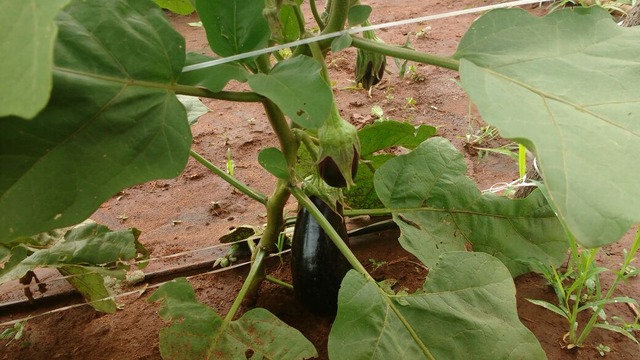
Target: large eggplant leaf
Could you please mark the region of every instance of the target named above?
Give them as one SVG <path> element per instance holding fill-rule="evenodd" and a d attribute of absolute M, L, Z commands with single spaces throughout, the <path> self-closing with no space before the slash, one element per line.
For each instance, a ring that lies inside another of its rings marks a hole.
<path fill-rule="evenodd" d="M 256 74 L 250 77 L 248 83 L 253 91 L 270 99 L 281 108 L 285 115 L 289 116 L 296 123 L 306 128 L 315 129 L 321 127 L 328 117 L 332 106 L 333 96 L 331 88 L 323 79 L 321 75 L 322 68 L 315 59 L 305 56 L 299 56 L 279 62 L 269 74 Z"/>
<path fill-rule="evenodd" d="M 355 359 L 545 359 L 545 354 L 534 335 L 519 321 L 516 308 L 515 288 L 509 272 L 496 258 L 484 253 L 450 252 L 443 255 L 429 273 L 422 290 L 410 295 L 390 295 L 375 284 L 354 271 L 350 271 L 342 282 L 338 303 L 338 312 L 329 337 L 328 349 L 331 360 Z"/>
<path fill-rule="evenodd" d="M 29 119 L 35 116 L 46 104 L 49 98 L 52 84 L 53 49 L 57 31 L 57 27 L 54 20 L 60 9 L 67 4 L 70 0 L 50 0 L 46 1 L 30 0 L 0 0 L 0 35 L 0 88 L 0 117 L 12 115 Z"/>
<path fill-rule="evenodd" d="M 160 314 L 164 319 L 173 323 L 160 331 L 160 350 L 163 358 L 175 360 L 182 359 L 246 359 L 248 351 L 253 354 L 251 358 L 282 359 L 305 359 L 317 356 L 317 352 L 311 343 L 297 330 L 287 325 L 265 309 L 257 308 L 246 312 L 240 319 L 227 323 L 211 308 L 199 302 L 193 289 L 185 278 L 180 278 L 162 285 L 148 300 L 162 302 Z"/>
<path fill-rule="evenodd" d="M 123 188 L 155 178 L 169 178 L 177 176 L 186 164 L 192 140 L 185 110 L 172 91 L 172 84 L 176 82 L 184 63 L 184 39 L 171 27 L 161 10 L 151 0 L 129 1 L 75 0 L 59 14 L 57 21 L 59 32 L 55 48 L 53 93 L 47 107 L 29 122 L 13 117 L 0 119 L 0 242 L 78 223 L 87 218 L 101 203 Z"/>
<path fill-rule="evenodd" d="M 616 25 L 606 11 L 593 7 L 558 11 L 541 18 L 535 17 L 522 10 L 501 10 L 488 13 L 474 23 L 462 40 L 455 56 L 459 58 L 462 84 L 487 122 L 499 128 L 501 135 L 515 140 L 534 150 L 538 157 L 540 170 L 545 182 L 549 198 L 560 217 L 579 243 L 587 247 L 601 246 L 616 241 L 634 224 L 640 222 L 640 188 L 637 184 L 640 173 L 640 66 L 640 28 L 624 28 Z"/>
<path fill-rule="evenodd" d="M 41 235 L 31 241 L 24 241 L 22 245 L 17 245 L 11 249 L 11 257 L 0 271 L 0 283 L 23 277 L 27 272 L 42 267 L 57 268 L 64 276 L 72 276 L 67 279 L 85 298 L 96 310 L 107 312 L 116 312 L 116 304 L 114 300 L 105 298 L 111 295 L 108 287 L 105 283 L 104 277 L 109 276 L 121 280 L 125 277 L 128 266 L 125 261 L 148 259 L 148 254 L 144 248 L 138 241 L 139 231 L 135 229 L 116 231 L 110 231 L 107 227 L 91 222 L 75 226 L 66 232 L 59 229 Z M 35 242 L 42 243 L 36 248 L 29 246 Z M 46 243 L 42 242 L 46 237 Z"/>
<path fill-rule="evenodd" d="M 525 199 L 514 200 L 492 194 L 481 194 L 472 180 L 466 176 L 466 165 L 463 157 L 447 139 L 434 137 L 427 140 L 409 154 L 399 156 L 389 160 L 375 172 L 374 181 L 377 194 L 385 206 L 393 211 L 393 218 L 402 231 L 400 241 L 403 247 L 414 254 L 429 267 L 433 266 L 441 254 L 450 251 L 462 251 L 469 248 L 496 256 L 504 263 L 514 276 L 534 270 L 530 262 L 532 258 L 547 264 L 558 265 L 564 260 L 568 244 L 563 228 L 542 194 L 538 190 Z"/>
<path fill-rule="evenodd" d="M 196 9 L 206 31 L 208 42 L 215 54 L 224 57 L 240 54 L 267 47 L 270 36 L 270 31 L 266 20 L 263 15 L 263 10 L 265 6 L 265 0 L 196 0 Z"/>

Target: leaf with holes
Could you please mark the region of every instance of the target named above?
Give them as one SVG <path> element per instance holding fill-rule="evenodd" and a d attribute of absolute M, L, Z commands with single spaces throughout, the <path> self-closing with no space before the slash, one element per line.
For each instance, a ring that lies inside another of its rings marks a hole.
<path fill-rule="evenodd" d="M 0 284 L 23 277 L 27 272 L 41 267 L 56 268 L 65 276 L 72 276 L 68 280 L 85 298 L 89 304 L 99 311 L 112 313 L 117 310 L 114 299 L 104 299 L 111 295 L 109 288 L 105 283 L 105 276 L 123 280 L 129 267 L 124 261 L 135 260 L 139 261 L 149 258 L 145 248 L 138 241 L 139 231 L 135 229 L 112 231 L 105 226 L 91 222 L 87 222 L 69 229 L 58 229 L 48 233 L 38 235 L 39 240 L 47 240 L 36 248 L 29 246 L 31 241 L 26 240 L 20 245 L 14 246 L 11 250 L 11 257 L 0 271 Z"/>
<path fill-rule="evenodd" d="M 538 190 L 525 199 L 513 200 L 491 194 L 481 194 L 472 180 L 466 176 L 466 164 L 463 157 L 448 140 L 435 137 L 429 139 L 408 154 L 389 159 L 375 174 L 374 181 L 376 192 L 385 206 L 393 211 L 394 220 L 401 228 L 401 245 L 415 255 L 429 267 L 433 266 L 441 254 L 450 251 L 462 251 L 469 247 L 476 251 L 486 252 L 499 258 L 515 276 L 534 270 L 531 259 L 536 259 L 546 264 L 559 265 L 563 261 L 568 246 L 563 228 L 545 199 Z"/>
<path fill-rule="evenodd" d="M 389 295 L 372 280 L 368 281 L 360 274 L 350 271 L 343 281 L 339 295 L 338 313 L 330 333 L 328 346 L 329 356 L 332 360 L 352 359 L 544 359 L 545 355 L 536 338 L 519 320 L 516 308 L 515 288 L 509 272 L 496 258 L 484 253 L 449 252 L 443 255 L 431 269 L 422 290 L 410 295 Z M 501 344 L 498 346 L 487 346 L 487 344 Z"/>
<path fill-rule="evenodd" d="M 193 289 L 186 279 L 180 278 L 162 285 L 148 300 L 162 302 L 160 315 L 172 324 L 160 332 L 160 349 L 163 359 L 245 359 L 248 351 L 258 358 L 277 359 L 304 359 L 317 356 L 315 349 L 311 343 L 297 330 L 287 325 L 265 309 L 256 308 L 249 311 L 237 320 L 226 323 L 214 310 L 198 301 Z"/>

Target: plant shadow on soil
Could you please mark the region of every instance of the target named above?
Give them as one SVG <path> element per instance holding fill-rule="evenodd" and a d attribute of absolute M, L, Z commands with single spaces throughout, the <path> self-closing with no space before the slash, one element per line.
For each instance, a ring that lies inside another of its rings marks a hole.
<path fill-rule="evenodd" d="M 218 245 L 218 237 L 234 227 L 242 224 L 261 225 L 265 220 L 264 208 L 236 191 L 191 159 L 182 175 L 175 179 L 154 181 L 126 189 L 105 203 L 91 218 L 114 229 L 133 227 L 142 230 L 141 240 L 151 251 L 154 258 Z M 158 305 L 148 303 L 147 299 L 153 288 L 117 299 L 124 307 L 115 314 L 98 314 L 86 305 L 38 317 L 28 321 L 24 338 L 3 348 L 0 359 L 159 359 L 158 333 L 166 324 L 158 315 Z M 400 79 L 392 60 L 388 61 L 390 71 L 369 97 L 365 91 L 351 89 L 354 70 L 355 51 L 349 49 L 330 56 L 330 70 L 342 115 L 360 128 L 375 119 L 370 114 L 372 105 L 380 105 L 386 117 L 434 126 L 459 149 L 464 150 L 469 123 L 476 129 L 483 125 L 476 111 L 470 108 L 468 99 L 456 83 L 456 72 L 428 66 L 415 66 L 418 76 L 411 79 Z M 204 99 L 205 104 L 212 110 L 193 127 L 194 149 L 216 164 L 224 167 L 228 148 L 236 165 L 236 175 L 242 181 L 264 193 L 271 193 L 274 181 L 257 163 L 258 149 L 278 145 L 260 106 L 253 104 L 235 104 Z M 601 359 L 595 347 L 601 344 L 610 346 L 609 359 L 640 359 L 640 347 L 621 335 L 597 329 L 590 335 L 584 348 L 564 350 L 562 340 L 568 325 L 561 317 L 528 302 L 527 298 L 555 301 L 554 292 L 539 275 L 529 274 L 516 278 L 518 312 L 521 320 L 536 336 L 550 359 Z M 405 287 L 412 291 L 422 286 L 427 273 L 415 258 L 399 246 L 396 231 L 373 234 L 354 246 L 354 252 L 376 279 L 396 279 L 400 288 Z M 298 304 L 290 291 L 270 283 L 261 285 L 257 306 L 266 308 L 301 332 L 314 343 L 322 360 L 327 358 L 326 345 L 332 319 L 312 315 Z M 421 38 L 412 37 L 414 48 L 444 55 L 452 54 L 465 31 L 477 16 L 469 15 L 455 18 L 382 30 L 377 33 L 386 43 L 403 44 L 408 34 L 426 30 Z M 244 267 L 223 272 L 197 276 L 190 279 L 199 299 L 222 314 L 226 313 L 241 286 L 248 269 Z M 494 2 L 475 0 L 453 2 L 430 0 L 409 0 L 398 6 L 392 1 L 367 1 L 374 8 L 372 23 L 380 23 L 489 4 Z M 513 160 L 500 155 L 491 155 L 482 160 L 466 152 L 468 173 L 482 189 L 518 178 L 517 166 Z M 176 29 L 185 36 L 188 50 L 210 54 L 204 29 L 188 25 L 199 20 L 194 15 L 182 17 L 168 14 Z M 222 256 L 224 249 L 214 249 L 151 262 L 146 271 L 156 271 Z M 599 263 L 612 269 L 622 263 L 622 250 L 629 247 L 632 237 L 627 235 L 622 241 L 604 248 L 599 257 Z M 268 269 L 271 275 L 290 281 L 289 254 L 271 259 Z M 17 300 L 23 295 L 19 284 L 8 284 L 0 288 L 0 303 Z M 632 279 L 620 286 L 617 294 L 640 299 L 639 279 Z M 618 315 L 632 322 L 633 314 L 625 304 L 617 304 L 607 309 L 608 316 Z M 0 322 L 23 318 L 36 311 L 27 307 L 20 310 L 0 314 Z M 79 299 L 72 299 L 36 310 L 45 311 L 76 303 Z M 49 294 L 69 289 L 60 282 L 49 285 Z M 55 272 L 38 273 L 44 282 L 57 276 Z M 291 215 L 295 215 L 296 205 L 292 200 L 287 207 Z M 611 281 L 612 274 L 603 275 L 605 286 Z M 407 98 L 413 98 L 416 106 L 407 106 Z M 244 88 L 239 84 L 231 84 L 236 91 Z M 539 8 L 527 8 L 541 14 Z"/>

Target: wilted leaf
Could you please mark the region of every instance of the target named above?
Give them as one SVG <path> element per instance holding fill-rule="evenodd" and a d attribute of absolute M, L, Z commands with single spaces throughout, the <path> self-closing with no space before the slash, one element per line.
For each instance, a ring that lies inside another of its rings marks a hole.
<path fill-rule="evenodd" d="M 537 259 L 546 264 L 558 265 L 564 260 L 567 242 L 563 228 L 541 193 L 537 190 L 525 199 L 513 200 L 491 194 L 481 194 L 472 180 L 466 176 L 466 165 L 462 155 L 444 138 L 430 138 L 410 153 L 389 160 L 376 172 L 374 181 L 377 194 L 386 207 L 392 209 L 394 220 L 400 227 L 402 234 L 400 239 L 402 246 L 415 255 L 428 266 L 433 266 L 439 255 L 449 251 L 463 251 L 469 245 L 475 250 L 492 254 L 505 263 L 514 276 L 536 269 L 528 260 Z"/>
<path fill-rule="evenodd" d="M 128 267 L 123 261 L 148 259 L 148 254 L 137 239 L 139 232 L 135 229 L 124 230 L 112 232 L 107 227 L 92 222 L 88 222 L 75 227 L 58 237 L 53 234 L 46 236 L 51 236 L 48 245 L 41 248 L 29 248 L 27 241 L 12 248 L 12 256 L 0 271 L 0 283 L 20 278 L 30 271 L 40 267 L 49 267 L 58 269 L 64 276 L 73 275 L 67 279 L 85 298 L 96 310 L 107 312 L 116 312 L 116 303 L 110 299 L 98 301 L 111 295 L 108 288 L 104 282 L 104 276 L 109 276 L 120 279 L 124 279 Z"/>
<path fill-rule="evenodd" d="M 160 315 L 173 324 L 160 331 L 160 351 L 164 359 L 218 359 L 222 360 L 246 358 L 246 351 L 251 350 L 255 358 L 282 359 L 304 359 L 317 356 L 315 349 L 311 343 L 297 330 L 287 325 L 265 309 L 256 308 L 245 313 L 240 319 L 227 323 L 212 309 L 198 301 L 192 288 L 185 278 L 181 278 L 164 284 L 150 297 L 148 301 L 162 301 Z"/>
<path fill-rule="evenodd" d="M 443 255 L 429 273 L 424 285 L 424 290 L 410 295 L 388 295 L 374 283 L 353 271 L 349 272 L 343 281 L 339 296 L 338 313 L 329 337 L 329 356 L 332 360 L 349 359 L 423 359 L 428 358 L 445 359 L 542 359 L 546 357 L 536 338 L 519 320 L 516 308 L 515 287 L 509 272 L 499 261 L 490 255 L 481 253 L 450 252 Z"/>
<path fill-rule="evenodd" d="M 618 26 L 606 11 L 597 7 L 558 11 L 541 18 L 535 17 L 522 10 L 501 10 L 488 13 L 475 22 L 462 40 L 456 54 L 460 61 L 461 81 L 485 120 L 499 129 L 502 136 L 521 142 L 536 152 L 549 197 L 558 214 L 580 244 L 589 247 L 600 246 L 616 241 L 634 224 L 640 222 L 640 188 L 636 185 L 640 174 L 640 122 L 638 118 L 640 111 L 640 28 L 626 28 Z"/>

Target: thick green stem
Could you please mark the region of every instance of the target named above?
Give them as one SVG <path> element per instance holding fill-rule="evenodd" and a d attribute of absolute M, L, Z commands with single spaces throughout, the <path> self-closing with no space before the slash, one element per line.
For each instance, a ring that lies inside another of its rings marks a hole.
<path fill-rule="evenodd" d="M 240 191 L 251 198 L 263 204 L 267 204 L 267 197 L 263 194 L 245 184 L 241 182 L 218 167 L 200 155 L 200 154 L 193 150 L 191 150 L 190 155 L 196 160 L 208 169 L 226 181 Z"/>
<path fill-rule="evenodd" d="M 286 120 L 286 119 L 279 107 L 266 98 L 263 102 L 266 114 L 275 133 L 278 138 L 280 144 L 281 150 L 285 156 L 290 169 L 295 168 L 297 160 L 297 152 L 298 146 L 290 127 Z"/>
<path fill-rule="evenodd" d="M 259 251 L 263 250 L 270 254 L 276 250 L 276 243 L 280 233 L 284 227 L 284 220 L 283 211 L 290 194 L 289 190 L 290 180 L 279 179 L 272 195 L 266 202 L 267 216 L 267 225 L 261 237 L 258 247 Z M 264 100 L 263 104 L 267 116 L 273 129 L 279 140 L 281 146 L 281 150 L 286 158 L 292 177 L 294 176 L 293 172 L 297 161 L 297 153 L 298 143 L 295 139 L 291 130 L 282 112 L 274 103 L 269 100 Z M 245 282 L 247 284 L 247 297 L 252 299 L 256 298 L 259 285 L 266 276 L 263 265 L 253 265 L 261 268 L 255 269 L 255 273 L 259 275 L 252 278 L 247 278 Z"/>
<path fill-rule="evenodd" d="M 457 71 L 459 70 L 459 61 L 450 57 L 445 57 L 421 52 L 413 50 L 390 45 L 379 42 L 352 36 L 352 46 L 365 50 L 379 53 L 384 55 L 393 57 L 446 68 Z"/>
<path fill-rule="evenodd" d="M 325 34 L 343 30 L 348 16 L 348 12 L 351 5 L 351 0 L 332 0 L 328 17 L 325 28 L 323 29 L 322 34 Z"/>
<path fill-rule="evenodd" d="M 294 7 L 293 7 L 300 34 L 304 34 L 305 30 L 305 26 L 306 24 L 304 19 L 304 15 L 301 10 L 299 5 L 296 3 Z"/>
<path fill-rule="evenodd" d="M 244 299 L 249 293 L 251 283 L 252 282 L 248 280 L 254 279 L 260 277 L 259 270 L 264 268 L 264 261 L 267 257 L 268 253 L 266 249 L 258 248 L 255 258 L 248 275 L 246 280 L 234 301 L 223 321 L 223 327 L 227 325 L 232 321 L 241 305 Z"/>
<path fill-rule="evenodd" d="M 266 99 L 264 97 L 253 92 L 240 92 L 224 91 L 214 92 L 204 88 L 179 84 L 175 84 L 170 88 L 178 94 L 210 98 L 238 102 L 262 102 Z"/>
<path fill-rule="evenodd" d="M 325 28 L 325 25 L 321 18 L 320 13 L 319 15 L 315 0 L 310 0 L 310 8 L 313 16 L 318 26 L 321 31 Z"/>

